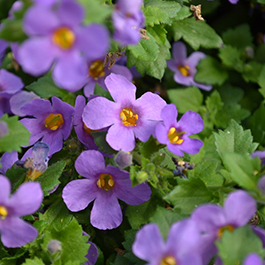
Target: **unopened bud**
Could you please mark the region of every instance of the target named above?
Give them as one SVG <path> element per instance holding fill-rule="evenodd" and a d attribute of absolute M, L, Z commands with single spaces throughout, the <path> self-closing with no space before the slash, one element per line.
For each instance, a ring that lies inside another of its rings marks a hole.
<path fill-rule="evenodd" d="M 138 183 L 142 183 L 146 181 L 147 180 L 149 176 L 146 172 L 142 171 L 141 171 L 137 173 L 136 178 L 136 179 Z"/>
<path fill-rule="evenodd" d="M 60 241 L 56 240 L 50 240 L 47 247 L 48 251 L 52 254 L 59 252 L 62 250 L 62 246 Z"/>
<path fill-rule="evenodd" d="M 130 166 L 132 163 L 132 154 L 131 156 L 130 152 L 119 151 L 115 158 L 115 161 L 118 166 L 118 167 L 123 168 Z"/>

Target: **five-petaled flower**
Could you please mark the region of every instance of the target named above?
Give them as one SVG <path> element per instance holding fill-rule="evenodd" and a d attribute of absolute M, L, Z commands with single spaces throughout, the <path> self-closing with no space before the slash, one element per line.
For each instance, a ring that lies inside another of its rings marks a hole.
<path fill-rule="evenodd" d="M 43 197 L 43 193 L 39 182 L 23 183 L 10 198 L 11 186 L 10 181 L 4 176 L 0 174 L 0 228 L 1 240 L 3 244 L 7 247 L 12 248 L 20 247 L 28 243 L 33 240 L 37 237 L 38 233 L 37 229 L 25 222 L 19 217 L 31 214 L 37 211 L 41 204 Z"/>
<path fill-rule="evenodd" d="M 116 228 L 122 223 L 122 212 L 118 200 L 121 200 L 130 205 L 139 205 L 149 200 L 151 193 L 150 187 L 145 183 L 132 187 L 129 173 L 113 166 L 109 165 L 105 166 L 104 156 L 99 151 L 91 150 L 82 152 L 75 162 L 75 167 L 78 173 L 87 179 L 82 179 L 74 180 L 68 183 L 63 190 L 62 196 L 65 203 L 70 210 L 74 212 L 80 211 L 86 208 L 91 201 L 95 200 L 91 213 L 90 220 L 92 225 L 97 228 L 103 230 Z"/>
<path fill-rule="evenodd" d="M 191 86 L 193 85 L 204 90 L 208 91 L 212 89 L 212 85 L 207 85 L 195 82 L 194 77 L 197 71 L 196 67 L 200 60 L 206 57 L 205 53 L 199 52 L 193 52 L 187 59 L 187 53 L 185 44 L 180 41 L 173 44 L 173 59 L 169 60 L 167 63 L 169 69 L 175 72 L 174 76 L 174 80 L 178 83 L 187 86 Z"/>
<path fill-rule="evenodd" d="M 114 102 L 102 97 L 97 97 L 90 100 L 84 109 L 83 116 L 83 120 L 86 126 L 92 130 L 96 130 L 109 127 L 106 140 L 111 147 L 116 150 L 131 151 L 135 148 L 135 137 L 145 142 L 149 139 L 150 135 L 154 134 L 157 123 L 161 120 L 160 113 L 166 102 L 159 96 L 150 92 L 143 94 L 139 99 L 135 100 L 136 87 L 123 76 L 114 74 L 111 74 L 106 78 L 105 83 L 114 101 Z"/>
<path fill-rule="evenodd" d="M 159 142 L 163 144 L 166 144 L 168 149 L 173 153 L 179 156 L 184 156 L 183 151 L 190 154 L 194 154 L 198 153 L 200 149 L 203 145 L 203 142 L 197 139 L 190 139 L 189 136 L 201 132 L 203 129 L 204 125 L 203 121 L 201 117 L 198 113 L 191 111 L 187 111 L 181 118 L 177 123 L 178 112 L 174 104 L 169 104 L 162 109 L 161 113 L 161 117 L 163 122 L 158 124 L 156 128 L 156 137 Z"/>

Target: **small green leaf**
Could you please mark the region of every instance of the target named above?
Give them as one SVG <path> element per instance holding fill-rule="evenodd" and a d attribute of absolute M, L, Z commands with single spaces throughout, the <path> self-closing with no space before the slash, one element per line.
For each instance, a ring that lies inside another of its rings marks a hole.
<path fill-rule="evenodd" d="M 258 80 L 258 84 L 263 88 L 265 88 L 265 64 L 261 70 Z"/>
<path fill-rule="evenodd" d="M 222 101 L 219 93 L 216 90 L 212 92 L 211 95 L 207 97 L 206 101 L 206 105 L 208 112 L 208 113 L 210 120 L 214 121 L 217 113 L 221 110 L 223 106 L 223 102 Z"/>
<path fill-rule="evenodd" d="M 146 25 L 149 26 L 153 27 L 154 25 L 158 25 L 161 23 L 165 22 L 169 19 L 168 14 L 164 11 L 154 6 L 148 6 L 144 9 L 144 13 L 146 20 Z"/>
<path fill-rule="evenodd" d="M 194 50 L 198 50 L 200 46 L 206 48 L 220 48 L 222 44 L 222 39 L 217 34 L 206 22 L 202 21 L 196 21 L 193 16 L 192 18 L 188 18 L 174 22 L 172 25 L 174 30 L 174 37 L 175 41 L 177 41 L 182 37 Z"/>
<path fill-rule="evenodd" d="M 155 39 L 158 45 L 166 45 L 167 43 L 167 32 L 165 28 L 161 25 L 156 25 L 153 27 L 147 27 L 146 29 Z"/>
<path fill-rule="evenodd" d="M 214 58 L 210 56 L 208 56 L 205 58 L 200 60 L 199 64 L 197 66 L 198 71 L 197 72 L 194 78 L 196 82 L 208 84 L 215 84 L 222 85 L 228 77 L 228 73 L 226 69 L 221 65 L 221 63 Z"/>
<path fill-rule="evenodd" d="M 252 82 L 258 83 L 260 78 L 260 74 L 262 70 L 262 64 L 256 62 L 256 61 L 252 61 L 244 65 L 243 72 L 242 70 L 242 75 L 245 81 L 247 82 L 251 81 Z"/>
<path fill-rule="evenodd" d="M 200 90 L 196 87 L 187 87 L 189 88 L 180 89 L 180 88 L 168 90 L 168 95 L 171 102 L 175 104 L 177 108 L 180 113 L 184 113 L 189 110 L 193 110 L 193 111 L 197 112 L 201 106 L 203 101 L 203 95 Z"/>
<path fill-rule="evenodd" d="M 241 55 L 240 51 L 237 48 L 227 45 L 225 46 L 219 50 L 219 56 L 222 61 L 224 65 L 237 69 L 243 69 L 243 63 L 241 60 Z"/>
<path fill-rule="evenodd" d="M 181 8 L 174 18 L 174 20 L 182 20 L 186 18 L 191 16 L 192 14 L 189 7 L 188 7 L 184 5 L 182 5 Z"/>
<path fill-rule="evenodd" d="M 1 138 L 0 139 L 0 152 L 9 152 L 16 151 L 21 152 L 21 146 L 25 146 L 29 144 L 30 133 L 29 132 L 24 126 L 23 124 L 18 121 L 18 116 L 8 117 L 7 113 L 0 118 L 0 122 L 1 121 L 7 124 L 8 129 L 8 133 Z"/>
<path fill-rule="evenodd" d="M 24 263 L 21 265 L 45 265 L 42 260 L 37 257 L 32 258 L 34 259 L 26 259 Z"/>

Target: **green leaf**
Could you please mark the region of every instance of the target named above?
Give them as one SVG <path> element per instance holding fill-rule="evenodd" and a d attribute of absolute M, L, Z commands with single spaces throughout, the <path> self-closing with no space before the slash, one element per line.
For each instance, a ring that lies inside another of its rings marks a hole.
<path fill-rule="evenodd" d="M 41 184 L 44 194 L 44 196 L 46 196 L 50 194 L 49 192 L 52 191 L 55 187 L 55 186 L 60 184 L 59 178 L 61 175 L 66 165 L 66 162 L 64 161 L 59 161 L 47 168 L 47 170 L 39 176 L 36 180 Z"/>
<path fill-rule="evenodd" d="M 194 178 L 190 179 L 179 179 L 178 182 L 178 186 L 175 187 L 168 195 L 163 198 L 175 207 L 173 208 L 180 209 L 181 209 L 181 212 L 185 214 L 189 214 L 198 206 L 202 204 L 210 202 L 212 199 L 212 194 L 207 188 L 203 181 L 199 179 Z"/>
<path fill-rule="evenodd" d="M 260 44 L 257 48 L 254 58 L 257 62 L 264 64 L 265 64 L 265 43 L 261 43 L 263 44 Z"/>
<path fill-rule="evenodd" d="M 219 88 L 218 89 L 219 94 L 221 95 L 222 101 L 226 104 L 233 104 L 238 102 L 242 99 L 244 95 L 244 91 L 240 88 L 232 86 L 228 84 L 225 84 Z"/>
<path fill-rule="evenodd" d="M 234 69 L 242 71 L 243 67 L 243 63 L 240 57 L 241 56 L 240 51 L 236 48 L 231 46 L 227 46 L 227 45 L 225 46 L 219 50 L 219 56 L 223 63 L 225 65 Z"/>
<path fill-rule="evenodd" d="M 147 31 L 147 37 L 148 35 L 149 39 L 141 39 L 141 41 L 137 44 L 139 45 L 129 45 L 127 48 L 132 54 L 136 59 L 149 62 L 155 61 L 158 58 L 159 50 L 158 44 L 156 42 L 153 36 Z"/>
<path fill-rule="evenodd" d="M 88 0 L 90 1 L 84 0 L 78 0 L 78 2 L 83 6 L 83 10 L 84 8 L 86 15 L 85 13 L 84 23 L 103 23 L 105 19 L 111 15 L 112 11 L 111 7 L 108 5 L 98 2 L 100 1 L 94 0 Z"/>
<path fill-rule="evenodd" d="M 172 25 L 174 30 L 174 37 L 175 41 L 177 41 L 182 37 L 194 50 L 198 50 L 200 46 L 206 48 L 220 48 L 222 44 L 222 40 L 211 27 L 203 21 L 196 21 L 194 17 L 190 18 L 188 18 L 174 22 Z"/>
<path fill-rule="evenodd" d="M 216 147 L 218 152 L 221 157 L 223 152 L 232 152 L 241 154 L 245 153 L 252 154 L 256 148 L 257 144 L 253 142 L 253 138 L 250 130 L 246 130 L 244 131 L 242 126 L 239 125 L 236 121 L 232 120 L 231 121 L 227 129 L 224 131 L 219 130 L 218 134 L 214 133 Z"/>
<path fill-rule="evenodd" d="M 242 70 L 242 75 L 245 81 L 247 82 L 251 81 L 252 82 L 258 83 L 259 81 L 260 75 L 262 68 L 262 64 L 258 63 L 254 61 L 252 61 L 244 65 L 243 72 Z"/>
<path fill-rule="evenodd" d="M 221 65 L 221 63 L 214 58 L 210 56 L 208 56 L 205 58 L 200 60 L 199 64 L 197 66 L 197 73 L 196 73 L 194 78 L 196 82 L 215 85 L 214 84 L 222 85 L 228 77 L 228 73 L 226 69 Z"/>
<path fill-rule="evenodd" d="M 189 110 L 193 110 L 193 111 L 197 112 L 201 106 L 203 102 L 203 95 L 200 90 L 196 87 L 192 86 L 194 87 L 190 87 L 182 89 L 178 88 L 179 89 L 171 89 L 167 91 L 170 101 L 175 104 L 177 108 L 180 113 L 184 113 Z"/>
<path fill-rule="evenodd" d="M 144 13 L 146 20 L 145 22 L 147 26 L 149 26 L 153 27 L 154 25 L 158 25 L 165 22 L 169 19 L 168 14 L 164 11 L 154 6 L 148 6 L 144 9 Z"/>
<path fill-rule="evenodd" d="M 263 88 L 265 88 L 265 64 L 261 70 L 258 80 L 258 84 Z"/>
<path fill-rule="evenodd" d="M 0 118 L 0 121 L 6 123 L 6 124 L 8 128 L 8 133 L 2 137 L 0 139 L 0 152 L 9 152 L 16 151 L 21 152 L 21 146 L 25 146 L 29 144 L 30 133 L 29 132 L 24 126 L 23 124 L 18 121 L 18 116 L 8 117 L 7 113 Z"/>
<path fill-rule="evenodd" d="M 248 46 L 252 46 L 252 40 L 253 40 L 250 28 L 251 27 L 247 24 L 242 24 L 233 29 L 229 29 L 223 33 L 222 37 L 225 44 L 226 44 L 230 45 L 239 49 L 244 48 Z"/>
<path fill-rule="evenodd" d="M 156 25 L 153 27 L 147 27 L 146 30 L 153 36 L 156 41 L 158 45 L 166 45 L 168 41 L 167 40 L 167 32 L 165 28 L 161 25 Z M 169 46 L 170 48 L 170 45 Z"/>
<path fill-rule="evenodd" d="M 189 7 L 188 7 L 184 5 L 182 5 L 181 8 L 174 18 L 174 20 L 182 20 L 186 18 L 191 16 L 192 14 Z"/>
<path fill-rule="evenodd" d="M 221 110 L 223 106 L 223 102 L 222 101 L 219 93 L 215 90 L 215 91 L 211 93 L 211 95 L 207 97 L 206 101 L 206 105 L 208 112 L 208 113 L 210 120 L 214 121 L 217 113 Z"/>
<path fill-rule="evenodd" d="M 32 258 L 34 259 L 26 259 L 24 263 L 21 265 L 45 265 L 42 260 L 37 257 Z"/>
<path fill-rule="evenodd" d="M 243 264 L 244 259 L 251 253 L 256 253 L 259 255 L 264 256 L 264 252 L 261 239 L 257 236 L 249 226 L 243 226 L 245 227 L 240 227 L 234 230 L 233 232 L 225 231 L 221 240 L 222 241 L 215 241 L 219 251 L 218 254 L 222 260 L 224 265 L 239 264 Z"/>

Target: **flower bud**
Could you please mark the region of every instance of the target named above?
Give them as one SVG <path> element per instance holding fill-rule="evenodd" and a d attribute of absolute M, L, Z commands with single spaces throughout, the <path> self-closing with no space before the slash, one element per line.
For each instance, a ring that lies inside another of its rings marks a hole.
<path fill-rule="evenodd" d="M 47 247 L 48 251 L 52 254 L 59 252 L 62 250 L 62 246 L 60 241 L 56 240 L 50 240 Z"/>
<path fill-rule="evenodd" d="M 115 161 L 119 168 L 124 168 L 131 165 L 132 163 L 132 154 L 131 156 L 130 152 L 119 151 L 115 158 Z"/>

